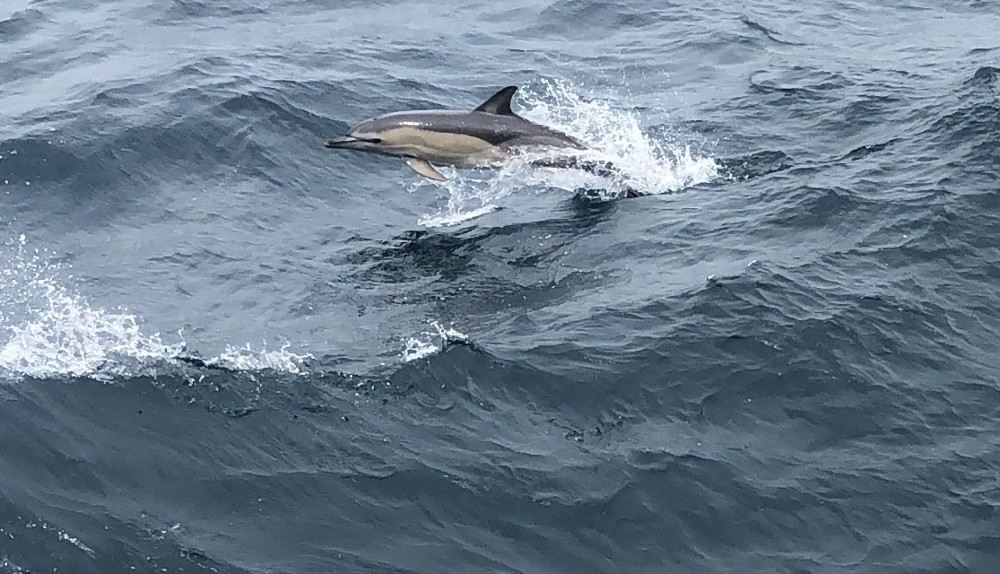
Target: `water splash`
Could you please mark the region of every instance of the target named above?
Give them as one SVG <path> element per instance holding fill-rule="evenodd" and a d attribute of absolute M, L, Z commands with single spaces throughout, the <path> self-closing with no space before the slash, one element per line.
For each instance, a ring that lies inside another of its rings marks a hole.
<path fill-rule="evenodd" d="M 612 161 L 627 177 L 627 181 L 612 183 L 629 185 L 643 193 L 652 194 L 671 193 L 698 184 L 713 180 L 719 173 L 719 165 L 713 158 L 699 155 L 687 144 L 658 139 L 643 131 L 639 115 L 631 110 L 617 109 L 603 99 L 586 99 L 579 88 L 567 82 L 542 80 L 539 85 L 527 88 L 522 95 L 523 115 L 530 120 L 553 127 L 586 142 L 593 150 L 593 159 Z M 572 170 L 556 170 L 560 174 L 570 175 L 570 182 L 596 182 L 595 188 L 608 187 L 608 179 Z M 559 180 L 546 179 L 551 186 Z M 567 189 L 574 189 L 580 185 L 571 184 Z"/>
<path fill-rule="evenodd" d="M 108 309 L 92 306 L 86 299 L 67 288 L 64 283 L 72 279 L 47 251 L 29 247 L 26 236 L 21 235 L 17 240 L 8 240 L 1 247 L 7 260 L 0 268 L 0 380 L 17 380 L 25 377 L 42 378 L 89 377 L 106 380 L 119 376 L 156 375 L 178 364 L 176 358 L 186 356 L 186 344 L 179 333 L 176 342 L 166 343 L 159 333 L 143 333 L 140 318 L 125 309 Z M 304 364 L 312 356 L 294 354 L 286 345 L 277 350 L 255 350 L 248 345 L 228 348 L 220 356 L 203 360 L 206 364 L 234 370 L 273 370 L 297 374 L 304 372 Z"/>
<path fill-rule="evenodd" d="M 587 159 L 612 163 L 624 174 L 623 178 L 605 178 L 577 170 L 535 168 L 530 165 L 531 157 L 516 158 L 498 171 L 474 170 L 467 171 L 449 170 L 449 180 L 437 185 L 447 193 L 447 203 L 439 212 L 422 216 L 417 223 L 430 227 L 456 225 L 498 209 L 505 197 L 526 186 L 540 186 L 563 189 L 572 192 L 582 189 L 592 190 L 599 199 L 619 198 L 628 187 L 646 194 L 666 194 L 713 180 L 719 176 L 720 167 L 717 161 L 694 150 L 690 145 L 655 137 L 643 131 L 638 114 L 631 110 L 616 108 L 606 100 L 586 97 L 582 89 L 566 81 L 543 80 L 519 92 L 520 115 L 535 122 L 550 126 L 585 142 L 592 149 L 580 155 Z M 420 181 L 414 186 L 436 185 Z"/>
<path fill-rule="evenodd" d="M 400 356 L 402 362 L 407 363 L 428 357 L 438 353 L 450 344 L 457 343 L 466 343 L 470 340 L 467 335 L 451 327 L 445 327 L 436 321 L 431 321 L 430 325 L 435 331 L 425 331 L 416 336 L 408 339 Z"/>

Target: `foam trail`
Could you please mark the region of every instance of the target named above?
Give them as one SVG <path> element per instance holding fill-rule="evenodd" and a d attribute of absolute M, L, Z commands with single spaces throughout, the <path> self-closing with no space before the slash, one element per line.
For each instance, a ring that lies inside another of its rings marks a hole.
<path fill-rule="evenodd" d="M 633 111 L 615 108 L 605 100 L 584 98 L 579 88 L 567 82 L 544 80 L 519 92 L 520 116 L 554 128 L 580 139 L 593 149 L 583 154 L 584 158 L 612 162 L 626 177 L 619 180 L 594 175 L 578 170 L 534 168 L 529 165 L 531 157 L 517 158 L 496 172 L 451 170 L 448 181 L 437 185 L 448 193 L 447 204 L 439 212 L 422 216 L 417 223 L 430 227 L 456 225 L 498 209 L 502 200 L 522 187 L 538 185 L 560 188 L 572 192 L 582 188 L 596 191 L 598 198 L 611 199 L 620 196 L 628 187 L 649 194 L 672 193 L 691 186 L 711 181 L 719 176 L 720 168 L 716 160 L 693 150 L 690 145 L 656 139 L 642 130 L 639 116 Z M 414 186 L 436 185 L 421 181 Z"/>
<path fill-rule="evenodd" d="M 52 262 L 52 255 L 44 251 L 28 248 L 26 236 L 22 235 L 16 240 L 8 241 L 0 247 L 9 256 L 0 271 L 0 380 L 17 380 L 24 377 L 43 378 L 88 377 L 107 380 L 119 376 L 156 375 L 180 365 L 176 358 L 185 356 L 185 343 L 180 335 L 175 343 L 165 342 L 159 333 L 146 334 L 141 328 L 141 319 L 125 309 L 105 309 L 93 306 L 83 297 L 70 291 L 63 283 L 61 266 Z M 311 356 L 294 354 L 286 345 L 277 350 L 255 350 L 248 345 L 241 347 L 229 347 L 219 357 L 204 359 L 205 364 L 236 370 L 274 370 L 293 373 L 304 373 L 304 364 Z"/>

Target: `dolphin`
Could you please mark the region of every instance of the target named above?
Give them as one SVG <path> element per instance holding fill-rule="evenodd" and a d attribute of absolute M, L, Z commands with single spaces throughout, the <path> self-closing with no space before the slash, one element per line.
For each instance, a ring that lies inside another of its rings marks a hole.
<path fill-rule="evenodd" d="M 407 165 L 421 176 L 438 181 L 447 180 L 434 165 L 445 165 L 462 168 L 485 167 L 498 167 L 515 155 L 527 153 L 532 155 L 531 166 L 579 169 L 607 177 L 622 174 L 609 162 L 589 160 L 577 156 L 588 147 L 575 138 L 556 130 L 530 121 L 515 114 L 511 108 L 511 100 L 519 87 L 509 86 L 502 89 L 472 111 L 448 110 L 427 110 L 395 112 L 368 119 L 352 126 L 344 136 L 328 140 L 325 144 L 326 148 L 355 150 L 407 158 Z M 634 190 L 628 190 L 628 195 L 635 195 Z"/>

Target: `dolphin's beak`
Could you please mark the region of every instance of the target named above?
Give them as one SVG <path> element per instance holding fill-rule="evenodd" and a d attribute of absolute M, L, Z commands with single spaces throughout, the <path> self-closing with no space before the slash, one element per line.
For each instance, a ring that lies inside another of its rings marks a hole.
<path fill-rule="evenodd" d="M 364 140 L 350 136 L 341 137 L 330 139 L 325 143 L 325 147 L 334 149 L 341 148 L 350 148 L 355 146 L 351 145 Z"/>
<path fill-rule="evenodd" d="M 362 138 L 346 135 L 341 137 L 328 140 L 324 147 L 338 149 L 352 149 L 369 151 L 373 148 L 371 146 L 380 144 L 383 140 L 376 138 Z"/>

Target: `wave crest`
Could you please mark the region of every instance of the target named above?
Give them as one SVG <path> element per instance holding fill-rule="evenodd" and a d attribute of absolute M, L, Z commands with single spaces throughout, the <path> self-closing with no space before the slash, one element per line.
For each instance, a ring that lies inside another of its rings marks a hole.
<path fill-rule="evenodd" d="M 156 376 L 166 370 L 181 368 L 188 356 L 182 335 L 178 333 L 177 342 L 167 343 L 158 332 L 150 334 L 143 331 L 139 317 L 125 309 L 106 309 L 91 305 L 86 298 L 72 291 L 63 284 L 61 267 L 47 251 L 29 248 L 26 236 L 8 241 L 1 247 L 10 254 L 0 272 L 0 379 L 89 377 L 103 380 L 140 375 Z M 259 351 L 247 343 L 242 346 L 229 346 L 217 357 L 197 360 L 201 364 L 229 370 L 250 371 L 266 370 L 302 374 L 311 355 L 293 353 L 287 343 L 276 350 L 268 350 L 265 344 Z"/>

